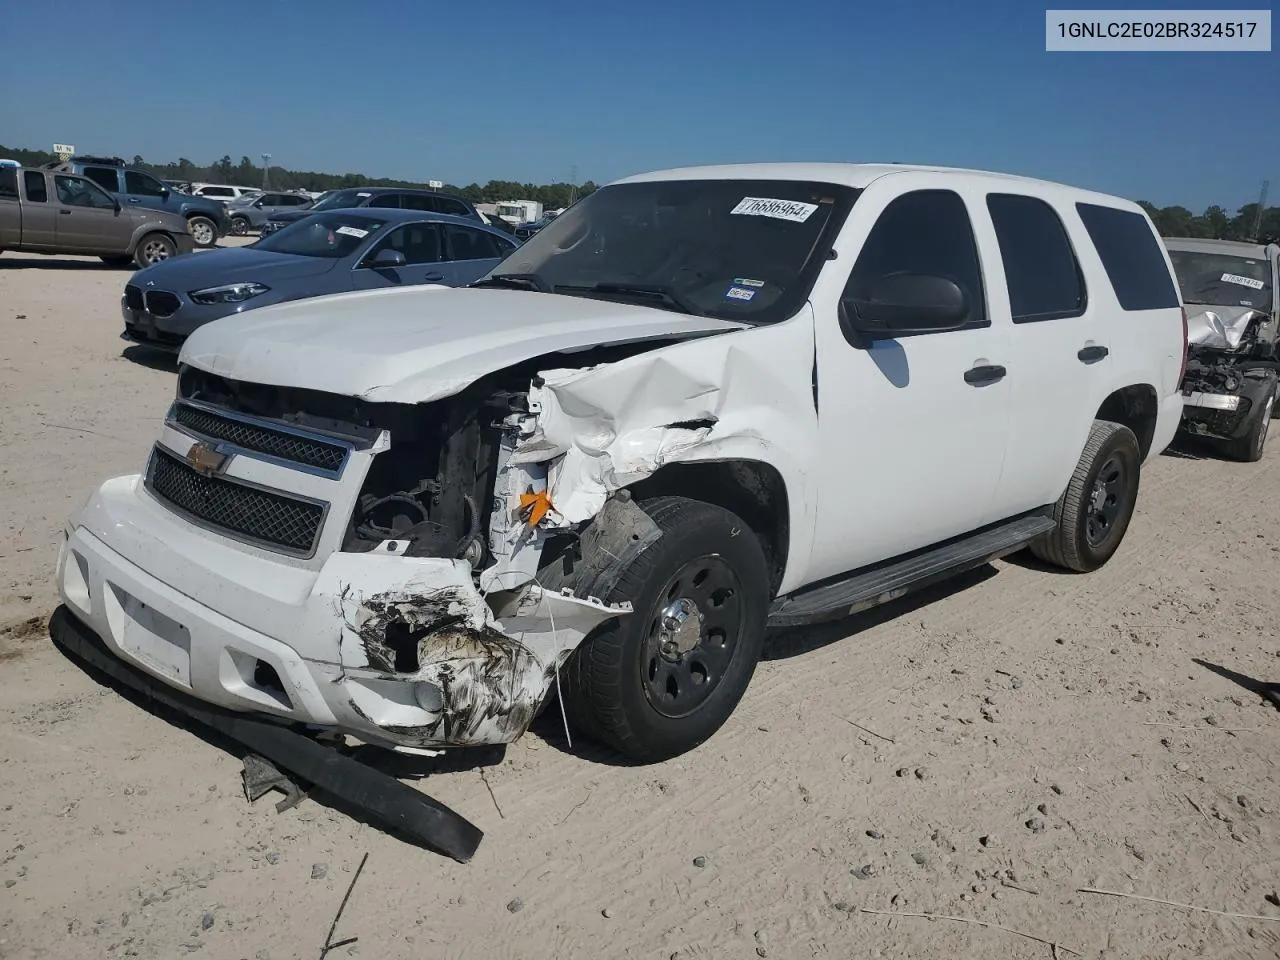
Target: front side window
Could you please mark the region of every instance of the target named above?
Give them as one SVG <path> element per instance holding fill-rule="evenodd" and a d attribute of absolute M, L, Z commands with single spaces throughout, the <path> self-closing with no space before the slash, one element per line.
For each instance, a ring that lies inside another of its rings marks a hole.
<path fill-rule="evenodd" d="M 119 187 L 118 171 L 113 168 L 86 166 L 83 171 L 83 175 L 110 193 L 116 193 Z"/>
<path fill-rule="evenodd" d="M 35 171 L 24 171 L 24 185 L 26 193 L 26 197 L 29 202 L 45 203 L 48 199 L 46 178 L 43 173 Z"/>
<path fill-rule="evenodd" d="M 18 200 L 18 188 L 17 167 L 7 166 L 0 167 L 0 199 Z"/>
<path fill-rule="evenodd" d="M 160 197 L 165 196 L 165 189 L 158 181 L 148 175 L 132 171 L 125 171 L 125 178 L 126 192 L 132 195 L 138 195 Z"/>
<path fill-rule="evenodd" d="M 846 298 L 865 301 L 872 300 L 872 289 L 885 277 L 901 274 L 918 274 L 942 277 L 956 283 L 964 293 L 970 308 L 963 329 L 988 326 L 980 261 L 969 215 L 963 199 L 951 190 L 929 189 L 903 194 L 890 202 L 882 212 L 869 233 L 851 272 L 844 294 Z"/>
<path fill-rule="evenodd" d="M 401 198 L 399 194 L 383 194 L 374 197 L 368 202 L 367 206 L 375 208 L 402 208 Z"/>
<path fill-rule="evenodd" d="M 328 210 L 359 207 L 372 195 L 367 191 L 361 191 L 354 189 L 345 189 L 329 193 L 310 209 L 317 212 Z"/>
<path fill-rule="evenodd" d="M 1121 308 L 1127 311 L 1136 311 L 1180 307 L 1178 295 L 1154 232 L 1146 218 L 1136 212 L 1100 205 L 1078 202 L 1076 208 L 1099 255 Z"/>
<path fill-rule="evenodd" d="M 114 209 L 115 205 L 114 200 L 95 184 L 81 177 L 65 176 L 55 176 L 55 187 L 59 201 L 64 205 L 92 208 Z"/>
<path fill-rule="evenodd" d="M 510 254 L 493 272 L 493 277 L 516 274 L 540 290 L 650 306 L 753 324 L 777 323 L 793 315 L 806 300 L 834 239 L 859 191 L 842 185 L 792 180 L 701 180 L 693 179 L 614 184 L 594 192 Z"/>
<path fill-rule="evenodd" d="M 1171 249 L 1169 253 L 1180 287 L 1183 301 L 1188 304 L 1228 306 L 1247 306 L 1263 312 L 1271 312 L 1275 295 L 1270 264 L 1265 258 Z"/>
<path fill-rule="evenodd" d="M 1052 207 L 1041 199 L 1024 195 L 1006 194 L 989 194 L 987 205 L 997 237 L 1005 272 L 1013 322 L 1020 323 L 1074 317 L 1083 314 L 1086 304 L 1086 295 L 1081 272 L 1064 225 Z"/>
<path fill-rule="evenodd" d="M 384 221 L 370 217 L 335 212 L 310 216 L 292 223 L 260 240 L 254 245 L 255 249 L 278 253 L 329 259 L 341 259 L 354 254 L 365 244 L 367 238 L 384 226 Z"/>
<path fill-rule="evenodd" d="M 438 225 L 431 223 L 412 223 L 400 227 L 390 232 L 370 253 L 370 260 L 382 250 L 387 249 L 395 250 L 404 254 L 407 265 L 436 263 L 442 260 L 441 240 Z"/>

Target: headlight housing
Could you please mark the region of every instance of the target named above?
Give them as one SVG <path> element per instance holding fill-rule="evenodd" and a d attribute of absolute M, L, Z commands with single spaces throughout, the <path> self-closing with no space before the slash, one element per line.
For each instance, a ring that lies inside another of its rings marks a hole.
<path fill-rule="evenodd" d="M 195 303 L 205 305 L 224 303 L 235 303 L 242 302 L 268 292 L 270 288 L 262 284 L 254 282 L 242 282 L 222 285 L 189 292 L 190 299 Z"/>

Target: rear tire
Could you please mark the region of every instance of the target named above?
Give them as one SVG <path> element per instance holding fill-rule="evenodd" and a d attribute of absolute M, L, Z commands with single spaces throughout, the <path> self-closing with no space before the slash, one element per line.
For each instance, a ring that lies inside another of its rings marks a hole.
<path fill-rule="evenodd" d="M 1275 412 L 1276 386 L 1273 381 L 1268 387 L 1259 406 L 1250 412 L 1249 428 L 1244 436 L 1226 443 L 1225 447 L 1228 457 L 1243 462 L 1257 462 L 1262 458 L 1271 420 Z"/>
<path fill-rule="evenodd" d="M 732 714 L 748 686 L 762 650 L 771 588 L 769 570 L 761 545 L 746 523 L 725 509 L 680 497 L 662 497 L 640 504 L 662 531 L 660 538 L 630 563 L 604 598 L 608 602 L 632 601 L 633 612 L 608 621 L 591 634 L 571 656 L 561 676 L 565 701 L 572 724 L 633 759 L 652 763 L 686 752 L 711 737 Z"/>
<path fill-rule="evenodd" d="M 173 239 L 166 234 L 158 233 L 152 233 L 144 236 L 139 242 L 135 250 L 133 261 L 138 268 L 142 269 L 171 258 L 177 254 L 177 246 Z"/>
<path fill-rule="evenodd" d="M 188 219 L 188 228 L 197 247 L 208 248 L 215 246 L 218 238 L 218 233 L 215 223 L 209 218 L 202 216 L 193 216 Z"/>
<path fill-rule="evenodd" d="M 1031 545 L 1032 554 L 1047 563 L 1076 572 L 1088 572 L 1102 567 L 1119 547 L 1133 514 L 1139 486 L 1141 451 L 1135 434 L 1126 426 L 1109 421 L 1095 420 L 1075 471 L 1066 489 L 1055 505 L 1053 515 L 1057 528 Z"/>

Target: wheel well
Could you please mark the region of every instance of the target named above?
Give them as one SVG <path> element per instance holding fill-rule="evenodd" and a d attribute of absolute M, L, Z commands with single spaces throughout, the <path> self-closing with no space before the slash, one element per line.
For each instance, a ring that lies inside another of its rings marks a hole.
<path fill-rule="evenodd" d="M 748 524 L 762 545 L 770 568 L 771 588 L 776 593 L 786 567 L 790 537 L 789 508 L 785 484 L 780 474 L 774 467 L 759 461 L 740 460 L 666 465 L 651 476 L 631 486 L 632 497 L 637 501 L 659 496 L 682 496 L 719 506 L 735 514 Z"/>
<path fill-rule="evenodd" d="M 1104 400 L 1094 418 L 1126 425 L 1136 435 L 1143 460 L 1148 456 L 1154 437 L 1158 413 L 1157 394 L 1152 386 L 1145 384 L 1134 384 L 1115 391 Z"/>

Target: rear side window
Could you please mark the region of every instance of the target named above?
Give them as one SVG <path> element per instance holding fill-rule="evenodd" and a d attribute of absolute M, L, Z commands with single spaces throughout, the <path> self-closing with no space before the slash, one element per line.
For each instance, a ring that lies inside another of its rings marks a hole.
<path fill-rule="evenodd" d="M 88 166 L 84 168 L 83 175 L 110 193 L 116 193 L 119 188 L 119 181 L 117 169 Z"/>
<path fill-rule="evenodd" d="M 868 300 L 873 285 L 882 277 L 900 273 L 917 273 L 944 277 L 953 281 L 963 290 L 971 306 L 966 328 L 989 326 L 985 311 L 985 296 L 976 244 L 967 208 L 959 195 L 949 190 L 920 190 L 904 194 L 890 202 L 880 215 L 867 237 L 846 285 L 845 296 Z"/>
<path fill-rule="evenodd" d="M 986 201 L 997 236 L 1005 271 L 1013 322 L 1020 323 L 1067 318 L 1082 315 L 1086 305 L 1086 294 L 1080 269 L 1064 226 L 1054 209 L 1043 200 L 1025 195 L 991 194 Z"/>
<path fill-rule="evenodd" d="M 27 200 L 31 202 L 47 202 L 48 198 L 46 180 L 44 174 L 36 171 L 24 171 L 24 184 Z"/>
<path fill-rule="evenodd" d="M 18 200 L 17 168 L 9 166 L 0 167 L 0 199 Z"/>
<path fill-rule="evenodd" d="M 1122 309 L 1129 311 L 1175 308 L 1180 306 L 1178 293 L 1153 230 L 1144 217 L 1137 213 L 1094 204 L 1076 203 L 1077 210 L 1099 255 Z"/>
<path fill-rule="evenodd" d="M 470 217 L 472 216 L 471 210 L 464 204 L 460 201 L 447 198 L 439 198 L 440 212 L 457 216 Z"/>

